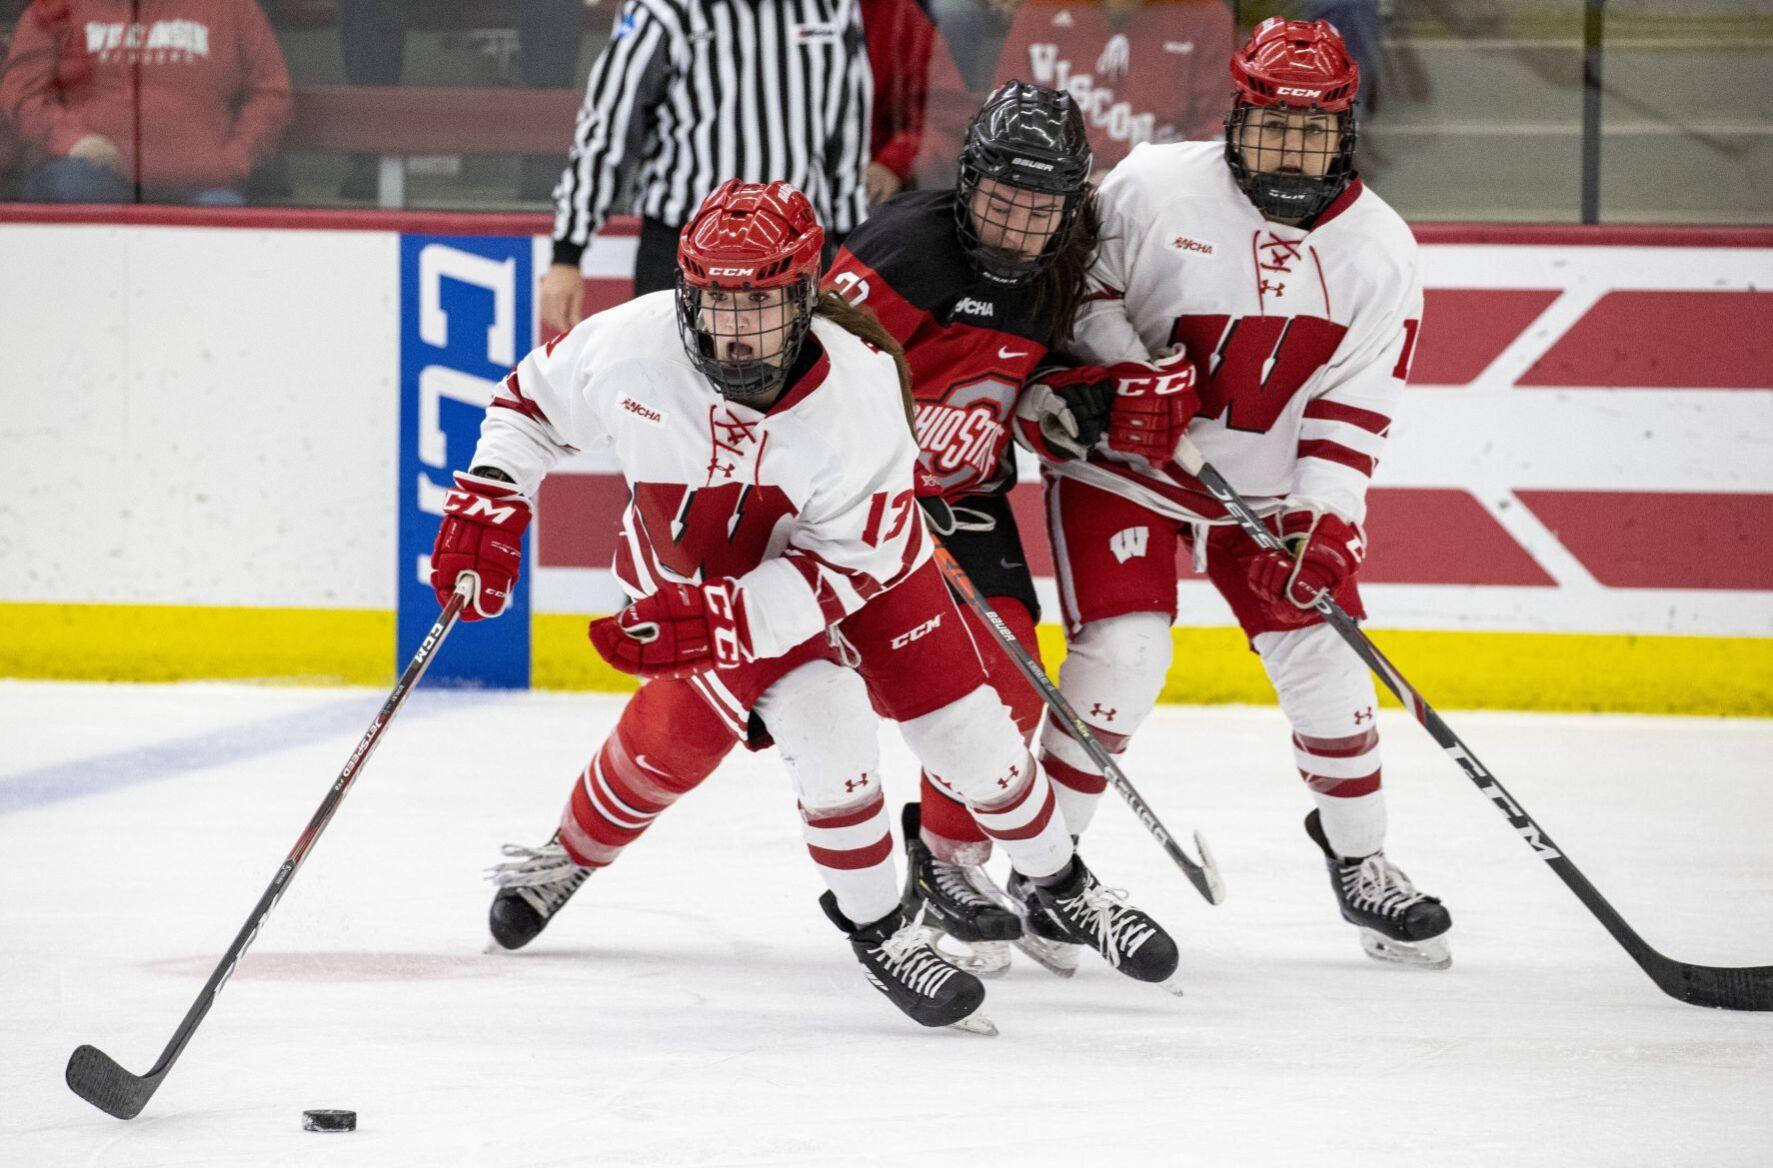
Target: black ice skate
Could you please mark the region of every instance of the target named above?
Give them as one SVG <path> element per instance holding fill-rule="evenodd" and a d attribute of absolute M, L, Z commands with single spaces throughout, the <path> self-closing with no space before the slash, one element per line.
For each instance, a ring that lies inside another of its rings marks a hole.
<path fill-rule="evenodd" d="M 1167 933 L 1145 913 L 1126 904 L 1124 891 L 1104 887 L 1082 861 L 1074 855 L 1072 872 L 1064 882 L 1048 887 L 1033 885 L 1034 896 L 1074 943 L 1094 947 L 1111 966 L 1135 980 L 1158 983 L 1170 993 L 1181 994 L 1181 987 L 1173 981 L 1180 961 L 1177 947 Z"/>
<path fill-rule="evenodd" d="M 997 899 L 1003 895 L 983 870 L 976 866 L 953 864 L 936 859 L 920 837 L 920 806 L 914 802 L 904 806 L 902 821 L 908 860 L 907 880 L 901 904 L 906 917 L 913 918 L 922 910 L 924 925 L 940 934 L 934 944 L 940 954 L 957 967 L 982 977 L 1002 975 L 1010 966 L 1009 943 L 1022 937 L 1023 928 L 1018 916 Z M 959 944 L 960 951 L 940 945 L 943 935 Z"/>
<path fill-rule="evenodd" d="M 593 869 L 576 865 L 554 837 L 539 849 L 505 844 L 501 853 L 512 859 L 489 870 L 488 876 L 499 886 L 489 913 L 489 927 L 495 941 L 506 950 L 516 950 L 534 939 L 592 873 Z"/>
<path fill-rule="evenodd" d="M 1016 910 L 1023 926 L 1022 935 L 1013 942 L 1016 947 L 1048 971 L 1060 977 L 1068 978 L 1075 975 L 1084 947 L 1074 942 L 1062 922 L 1053 916 L 1034 894 L 1035 886 L 1012 868 L 1005 890 L 1008 900 Z"/>
<path fill-rule="evenodd" d="M 899 907 L 872 924 L 859 926 L 844 916 L 830 890 L 819 901 L 828 918 L 849 936 L 850 943 L 870 982 L 912 1020 L 926 1027 L 949 1027 L 969 1033 L 996 1036 L 998 1030 L 988 1019 L 977 1013 L 985 997 L 984 987 L 976 977 L 946 961 L 935 951 L 920 917 L 907 918 Z"/>
<path fill-rule="evenodd" d="M 1386 859 L 1382 850 L 1364 858 L 1350 859 L 1337 856 L 1330 848 L 1315 809 L 1305 819 L 1305 829 L 1324 854 L 1343 918 L 1359 929 L 1364 952 L 1376 960 L 1435 969 L 1449 968 L 1452 959 L 1445 934 L 1451 929 L 1451 916 L 1438 899 L 1418 892 L 1403 872 Z"/>

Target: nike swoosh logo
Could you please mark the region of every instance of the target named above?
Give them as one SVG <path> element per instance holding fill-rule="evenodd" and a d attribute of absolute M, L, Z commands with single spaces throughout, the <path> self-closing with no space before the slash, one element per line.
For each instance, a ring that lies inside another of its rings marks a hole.
<path fill-rule="evenodd" d="M 652 764 L 644 754 L 636 755 L 635 761 L 642 768 L 662 777 L 670 778 L 669 773 Z"/>
<path fill-rule="evenodd" d="M 1013 570 L 1025 566 L 1023 562 L 1013 562 L 1003 558 L 1000 562 L 1001 567 L 1006 570 Z"/>
<path fill-rule="evenodd" d="M 1030 351 L 1014 351 L 1006 347 L 1001 347 L 998 353 L 999 359 L 1013 359 L 1019 357 L 1030 355 Z"/>

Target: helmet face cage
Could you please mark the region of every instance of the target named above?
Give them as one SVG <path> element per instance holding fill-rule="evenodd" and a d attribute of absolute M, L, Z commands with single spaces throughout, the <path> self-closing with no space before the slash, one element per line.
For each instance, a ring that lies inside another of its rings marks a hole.
<path fill-rule="evenodd" d="M 816 286 L 811 276 L 802 276 L 793 283 L 764 289 L 723 287 L 712 283 L 694 283 L 680 270 L 677 277 L 676 304 L 679 333 L 689 358 L 724 398 L 761 410 L 782 387 L 810 327 L 816 301 Z"/>
<path fill-rule="evenodd" d="M 1322 213 L 1353 180 L 1357 123 L 1352 109 L 1328 111 L 1315 107 L 1271 106 L 1255 105 L 1239 97 L 1225 121 L 1225 157 L 1237 185 L 1263 215 L 1279 219 L 1306 220 Z M 1298 155 L 1298 170 L 1256 169 L 1250 164 L 1258 148 L 1278 159 L 1282 153 Z M 1324 132 L 1313 132 L 1319 118 L 1330 121 Z"/>
<path fill-rule="evenodd" d="M 969 125 L 960 161 L 955 212 L 961 246 L 976 270 L 991 280 L 1008 285 L 1026 284 L 1036 278 L 1063 250 L 1081 208 L 1092 162 L 1081 112 L 1069 94 L 1012 80 L 995 92 Z M 1030 246 L 1044 236 L 1044 246 L 1030 250 Z"/>

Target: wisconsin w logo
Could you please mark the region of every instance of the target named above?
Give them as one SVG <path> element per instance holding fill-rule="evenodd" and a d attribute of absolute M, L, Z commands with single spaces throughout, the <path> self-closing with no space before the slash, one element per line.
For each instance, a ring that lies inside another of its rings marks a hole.
<path fill-rule="evenodd" d="M 1125 563 L 1131 558 L 1145 555 L 1147 551 L 1149 529 L 1145 525 L 1121 530 L 1110 538 L 1110 548 L 1119 563 Z"/>
<path fill-rule="evenodd" d="M 1200 384 L 1201 417 L 1216 417 L 1229 407 L 1226 423 L 1229 429 L 1264 434 L 1273 426 L 1295 395 L 1335 353 L 1348 328 L 1320 317 L 1186 315 L 1177 319 L 1171 335 L 1171 343 L 1184 343 L 1203 373 Z M 1210 353 L 1210 362 L 1199 357 Z"/>
<path fill-rule="evenodd" d="M 651 559 L 681 579 L 691 581 L 741 575 L 761 562 L 778 522 L 796 512 L 792 502 L 779 488 L 768 485 L 743 485 L 735 483 L 691 489 L 684 484 L 638 483 L 633 486 L 633 511 L 641 528 L 640 542 L 650 546 Z"/>

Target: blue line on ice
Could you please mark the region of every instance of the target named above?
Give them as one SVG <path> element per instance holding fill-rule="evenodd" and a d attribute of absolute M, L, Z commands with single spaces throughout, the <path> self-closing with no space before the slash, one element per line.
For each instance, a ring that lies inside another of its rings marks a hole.
<path fill-rule="evenodd" d="M 175 777 L 182 773 L 239 762 L 308 745 L 330 737 L 362 734 L 383 699 L 366 694 L 260 720 L 216 726 L 188 736 L 0 776 L 0 815 L 43 807 L 75 799 Z M 457 693 L 412 695 L 390 732 L 396 732 L 398 725 L 453 706 Z M 336 765 L 343 766 L 346 754 L 342 753 Z"/>

